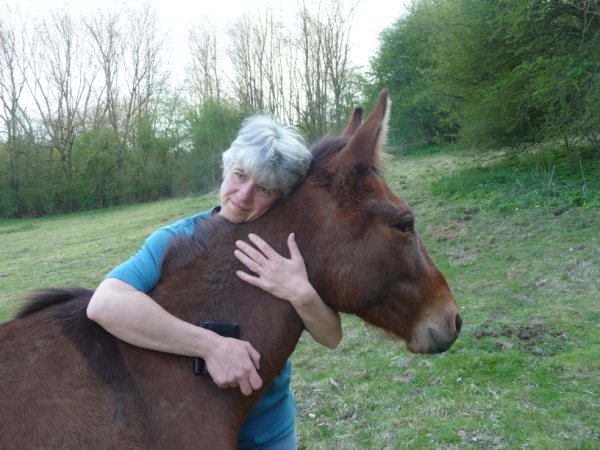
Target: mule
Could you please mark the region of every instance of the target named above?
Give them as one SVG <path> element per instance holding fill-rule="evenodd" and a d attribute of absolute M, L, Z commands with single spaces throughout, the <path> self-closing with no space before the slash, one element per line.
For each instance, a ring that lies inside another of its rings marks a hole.
<path fill-rule="evenodd" d="M 234 272 L 243 267 L 233 256 L 236 240 L 256 232 L 282 254 L 287 254 L 286 237 L 293 230 L 306 264 L 309 279 L 326 303 L 336 311 L 353 314 L 405 341 L 410 352 L 433 353 L 446 351 L 457 338 L 461 327 L 460 313 L 444 277 L 432 262 L 414 226 L 414 215 L 406 203 L 393 193 L 380 172 L 380 150 L 386 134 L 389 105 L 388 92 L 383 90 L 376 106 L 364 123 L 359 108 L 341 136 L 325 138 L 313 147 L 314 160 L 305 181 L 268 213 L 252 223 L 234 225 L 216 217 L 203 222 L 192 236 L 179 239 L 169 248 L 162 269 L 160 283 L 150 295 L 169 312 L 186 321 L 210 320 L 240 323 L 241 338 L 252 343 L 261 355 L 262 389 L 246 397 L 237 389 L 219 389 L 209 377 L 193 375 L 190 358 L 146 350 L 118 340 L 86 317 L 86 307 L 92 291 L 80 288 L 54 289 L 38 292 L 12 321 L 0 325 L 0 448 L 104 448 L 235 449 L 240 424 L 294 350 L 304 326 L 291 305 L 239 280 Z"/>

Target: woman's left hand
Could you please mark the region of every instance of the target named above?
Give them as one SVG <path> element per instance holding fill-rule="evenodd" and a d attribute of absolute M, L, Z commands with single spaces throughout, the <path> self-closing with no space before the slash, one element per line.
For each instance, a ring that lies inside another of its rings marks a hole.
<path fill-rule="evenodd" d="M 249 239 L 257 248 L 241 240 L 236 242 L 237 248 L 234 253 L 238 260 L 244 264 L 255 276 L 240 270 L 236 272 L 237 276 L 246 282 L 262 289 L 280 299 L 289 301 L 295 308 L 302 307 L 304 303 L 312 300 L 316 294 L 308 279 L 305 265 L 293 233 L 288 236 L 287 244 L 290 252 L 290 259 L 286 258 L 278 253 L 260 237 L 254 234 L 248 235 Z"/>
<path fill-rule="evenodd" d="M 331 309 L 326 305 L 308 280 L 305 264 L 292 233 L 288 238 L 287 243 L 290 253 L 289 259 L 282 256 L 257 235 L 251 233 L 248 238 L 257 248 L 243 241 L 237 241 L 235 255 L 255 276 L 240 270 L 236 272 L 237 276 L 248 283 L 262 289 L 280 299 L 289 301 L 299 315 L 305 327 L 315 340 L 321 344 L 330 348 L 336 348 L 342 338 L 342 332 L 339 314 Z"/>

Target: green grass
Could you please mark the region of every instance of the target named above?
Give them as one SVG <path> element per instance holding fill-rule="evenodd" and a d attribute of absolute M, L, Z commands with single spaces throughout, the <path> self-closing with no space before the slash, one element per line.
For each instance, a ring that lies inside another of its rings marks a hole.
<path fill-rule="evenodd" d="M 0 219 L 0 321 L 8 320 L 14 313 L 23 297 L 33 289 L 56 286 L 75 285 L 94 288 L 106 273 L 137 251 L 147 236 L 160 225 L 167 224 L 198 211 L 210 208 L 217 200 L 216 193 L 196 198 L 184 198 L 60 216 L 29 219 Z"/>
<path fill-rule="evenodd" d="M 455 149 L 434 146 L 423 150 L 391 153 L 387 161 L 387 177 L 393 189 L 414 208 L 418 228 L 435 261 L 445 273 L 459 303 L 465 324 L 460 338 L 448 353 L 433 356 L 411 355 L 400 341 L 387 340 L 379 331 L 350 316 L 343 316 L 344 338 L 337 351 L 326 350 L 304 335 L 293 357 L 294 370 L 293 387 L 297 397 L 299 446 L 303 449 L 600 449 L 600 159 L 592 153 L 540 151 L 502 158 L 482 158 Z M 24 292 L 34 287 L 74 284 L 93 287 L 107 271 L 137 249 L 146 235 L 159 225 L 212 205 L 216 196 L 189 198 L 52 218 L 0 221 L 0 320 L 8 320 Z"/>

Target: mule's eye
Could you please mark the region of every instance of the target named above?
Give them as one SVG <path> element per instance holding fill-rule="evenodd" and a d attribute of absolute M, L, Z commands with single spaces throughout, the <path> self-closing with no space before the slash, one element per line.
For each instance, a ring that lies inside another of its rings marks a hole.
<path fill-rule="evenodd" d="M 414 219 L 412 218 L 407 218 L 392 226 L 395 228 L 403 232 L 407 232 L 415 230 L 414 229 Z"/>

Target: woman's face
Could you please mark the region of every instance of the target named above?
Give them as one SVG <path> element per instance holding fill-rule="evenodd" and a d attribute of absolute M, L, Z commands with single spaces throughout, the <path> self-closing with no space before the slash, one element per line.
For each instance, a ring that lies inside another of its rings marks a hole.
<path fill-rule="evenodd" d="M 221 185 L 220 189 L 221 215 L 232 223 L 240 223 L 252 221 L 263 215 L 281 196 L 281 192 L 258 183 L 246 173 L 240 164 L 236 164 L 227 172 Z"/>

